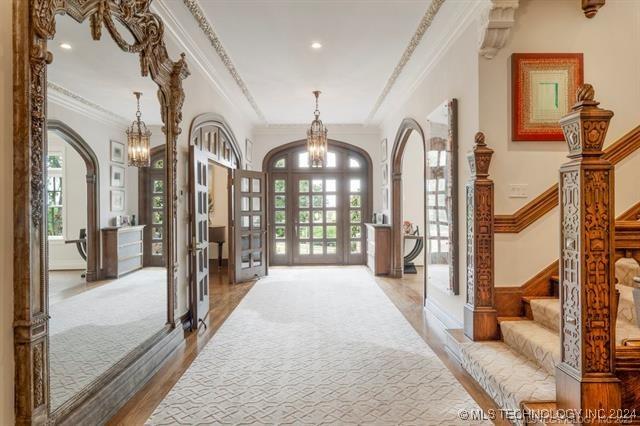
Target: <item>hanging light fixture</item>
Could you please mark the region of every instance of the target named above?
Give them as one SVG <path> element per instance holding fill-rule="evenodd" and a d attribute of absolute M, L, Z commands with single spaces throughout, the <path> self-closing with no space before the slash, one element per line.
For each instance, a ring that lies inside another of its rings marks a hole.
<path fill-rule="evenodd" d="M 316 108 L 314 112 L 315 118 L 312 122 L 310 127 L 307 132 L 307 146 L 309 158 L 312 167 L 322 167 L 326 158 L 327 148 L 327 130 L 319 118 L 320 114 L 318 107 L 318 99 L 321 92 L 319 91 L 313 91 L 316 101 Z"/>
<path fill-rule="evenodd" d="M 128 162 L 129 166 L 140 167 L 150 167 L 150 141 L 151 133 L 147 128 L 145 124 L 141 119 L 140 102 L 140 96 L 143 94 L 139 92 L 133 92 L 137 100 L 137 105 L 136 120 L 132 122 L 126 132 L 128 144 Z"/>

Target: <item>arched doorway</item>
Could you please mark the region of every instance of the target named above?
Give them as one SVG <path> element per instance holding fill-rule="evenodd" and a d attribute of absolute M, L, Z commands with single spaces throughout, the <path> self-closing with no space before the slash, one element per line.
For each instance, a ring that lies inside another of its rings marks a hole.
<path fill-rule="evenodd" d="M 90 282 L 99 280 L 100 256 L 100 226 L 99 185 L 99 163 L 96 154 L 86 141 L 76 132 L 70 127 L 63 122 L 58 120 L 48 120 L 47 125 L 47 131 L 55 133 L 68 144 L 77 152 L 84 162 L 86 167 L 86 204 L 87 218 L 86 241 L 86 251 L 87 255 L 86 264 L 86 281 Z"/>
<path fill-rule="evenodd" d="M 323 167 L 310 167 L 306 147 L 306 140 L 298 140 L 273 149 L 264 157 L 262 170 L 269 173 L 269 184 L 267 194 L 269 201 L 269 265 L 366 264 L 366 239 L 364 223 L 371 221 L 372 213 L 372 162 L 367 152 L 348 143 L 332 140 L 328 141 L 327 159 Z"/>

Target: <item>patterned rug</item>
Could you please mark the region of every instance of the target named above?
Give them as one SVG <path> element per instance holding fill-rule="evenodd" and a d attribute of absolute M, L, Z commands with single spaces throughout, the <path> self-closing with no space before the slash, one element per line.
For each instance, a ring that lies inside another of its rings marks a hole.
<path fill-rule="evenodd" d="M 271 268 L 270 276 L 258 282 L 231 315 L 147 421 L 149 425 L 242 424 L 403 424 L 435 425 L 480 424 L 460 421 L 460 410 L 478 410 L 478 406 L 375 283 L 369 272 L 364 267 L 307 267 L 303 268 Z"/>
<path fill-rule="evenodd" d="M 155 333 L 161 330 L 166 321 L 166 268 L 145 268 L 115 280 L 96 283 L 97 287 L 88 290 L 50 306 L 50 373 L 51 407 L 55 409 L 105 372 L 117 362 Z"/>

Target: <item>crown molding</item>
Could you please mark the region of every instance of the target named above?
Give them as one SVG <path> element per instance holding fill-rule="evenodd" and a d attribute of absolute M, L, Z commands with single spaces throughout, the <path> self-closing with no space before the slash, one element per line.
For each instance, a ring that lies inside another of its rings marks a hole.
<path fill-rule="evenodd" d="M 204 33 L 226 68 L 260 120 L 266 123 L 267 121 L 265 116 L 257 104 L 253 96 L 235 66 L 223 45 L 213 26 L 206 17 L 204 12 L 200 6 L 198 0 L 183 0 L 184 4 L 191 14 L 197 23 L 199 27 Z"/>
<path fill-rule="evenodd" d="M 489 0 L 484 3 L 485 8 L 481 15 L 479 50 L 479 54 L 486 59 L 492 59 L 506 43 L 509 37 L 511 30 L 515 23 L 515 13 L 519 6 L 519 0 Z"/>
<path fill-rule="evenodd" d="M 402 72 L 404 68 L 411 58 L 415 50 L 421 42 L 424 35 L 429 28 L 445 0 L 432 0 L 427 10 L 423 16 L 418 26 L 401 57 L 387 81 L 381 93 L 375 103 L 366 120 L 367 123 L 372 120 L 395 84 Z"/>
<path fill-rule="evenodd" d="M 64 107 L 89 118 L 97 120 L 105 124 L 125 127 L 129 124 L 129 120 L 122 116 L 65 88 L 54 82 L 48 80 L 47 85 L 47 101 L 58 105 Z"/>

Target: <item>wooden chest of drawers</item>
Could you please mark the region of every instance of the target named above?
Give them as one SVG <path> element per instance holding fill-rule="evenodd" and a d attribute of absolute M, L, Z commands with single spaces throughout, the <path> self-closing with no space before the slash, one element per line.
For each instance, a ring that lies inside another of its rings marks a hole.
<path fill-rule="evenodd" d="M 139 225 L 137 226 L 107 227 L 102 229 L 102 272 L 103 278 L 117 278 L 124 274 L 134 271 L 143 267 L 143 259 L 144 249 L 143 238 L 145 225 Z"/>
<path fill-rule="evenodd" d="M 366 224 L 367 236 L 367 265 L 375 275 L 388 275 L 391 270 L 391 226 L 384 224 Z"/>

